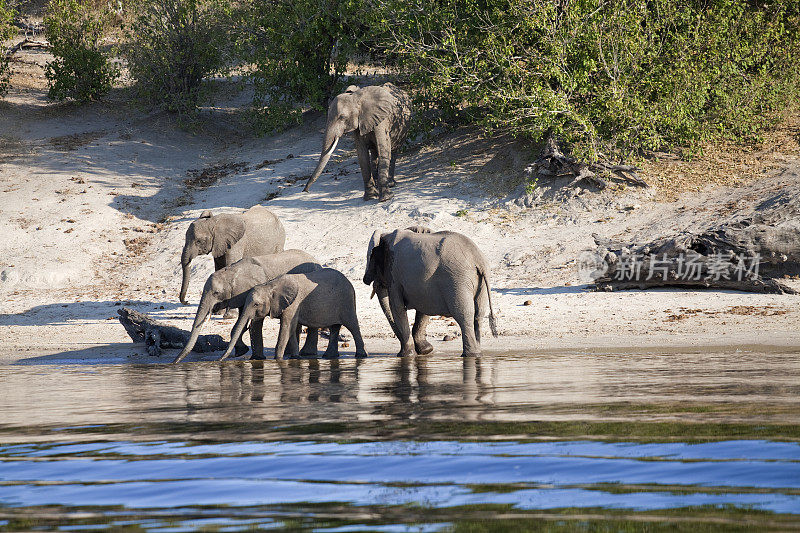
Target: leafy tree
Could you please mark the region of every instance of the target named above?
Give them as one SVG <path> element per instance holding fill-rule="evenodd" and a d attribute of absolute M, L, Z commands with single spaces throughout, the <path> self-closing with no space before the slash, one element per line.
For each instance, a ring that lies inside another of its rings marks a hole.
<path fill-rule="evenodd" d="M 12 23 L 16 12 L 7 0 L 0 0 L 0 45 L 15 35 L 16 31 Z M 0 50 L 0 96 L 6 95 L 8 88 L 10 73 L 9 61 L 4 52 Z"/>
<path fill-rule="evenodd" d="M 201 96 L 204 78 L 222 68 L 226 57 L 225 52 L 228 46 L 228 22 L 231 12 L 231 4 L 225 0 L 144 0 L 139 6 L 129 32 L 129 41 L 124 52 L 127 59 L 131 75 L 138 82 L 137 87 L 140 96 L 151 104 L 160 105 L 173 112 L 185 113 L 195 109 Z"/>
<path fill-rule="evenodd" d="M 109 91 L 118 75 L 118 68 L 110 62 L 103 50 L 101 42 L 108 13 L 101 8 L 96 10 L 90 3 L 78 0 L 51 0 L 44 20 L 46 33 L 54 59 L 46 65 L 45 75 L 49 82 L 48 96 L 59 101 L 70 98 L 80 101 L 98 100 Z"/>
<path fill-rule="evenodd" d="M 252 1 L 243 12 L 245 31 L 240 41 L 243 59 L 254 66 L 250 76 L 255 88 L 255 102 L 259 107 L 265 106 L 262 118 L 262 129 L 270 130 L 298 120 L 303 105 L 323 110 L 326 100 L 341 88 L 349 62 L 355 58 L 368 31 L 365 21 L 366 9 L 363 0 L 334 0 L 323 2 L 316 0 L 273 0 L 269 1 Z"/>
<path fill-rule="evenodd" d="M 749 138 L 768 125 L 777 112 L 800 97 L 800 3 L 763 0 L 618 0 L 382 0 L 377 8 L 383 34 L 380 45 L 401 64 L 413 82 L 419 107 L 440 109 L 440 120 L 478 123 L 489 131 L 501 131 L 538 140 L 549 132 L 571 144 L 575 154 L 588 159 L 624 157 L 640 151 L 694 146 L 703 140 L 724 136 L 739 139 Z"/>

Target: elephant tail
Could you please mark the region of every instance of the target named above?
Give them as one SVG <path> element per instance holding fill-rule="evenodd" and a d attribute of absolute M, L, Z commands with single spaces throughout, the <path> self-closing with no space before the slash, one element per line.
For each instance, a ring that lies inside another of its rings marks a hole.
<path fill-rule="evenodd" d="M 492 334 L 495 338 L 498 337 L 496 318 L 493 309 L 491 297 L 491 291 L 488 280 L 485 270 L 478 268 L 478 273 L 486 287 L 490 313 L 489 314 L 489 323 Z"/>

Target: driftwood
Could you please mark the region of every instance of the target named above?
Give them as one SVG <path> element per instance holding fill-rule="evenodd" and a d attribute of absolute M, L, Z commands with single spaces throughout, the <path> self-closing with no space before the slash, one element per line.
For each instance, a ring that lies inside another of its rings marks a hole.
<path fill-rule="evenodd" d="M 611 180 L 620 181 L 648 189 L 649 185 L 637 175 L 638 168 L 631 165 L 614 165 L 602 162 L 586 163 L 562 153 L 554 137 L 549 136 L 539 157 L 530 168 L 531 176 L 535 178 L 542 177 L 550 178 L 570 176 L 575 176 L 568 186 L 573 187 L 589 183 L 603 190 Z"/>
<path fill-rule="evenodd" d="M 183 348 L 188 340 L 190 332 L 162 323 L 151 318 L 144 314 L 126 307 L 117 310 L 120 322 L 134 342 L 144 342 L 147 347 L 148 354 L 152 356 L 160 356 L 161 349 L 178 348 Z M 224 351 L 228 344 L 220 335 L 200 335 L 192 351 L 199 353 L 218 351 Z"/>
<path fill-rule="evenodd" d="M 710 287 L 776 294 L 798 294 L 794 290 L 776 279 L 800 274 L 800 176 L 793 174 L 779 182 L 780 189 L 770 188 L 769 180 L 759 189 L 743 195 L 760 198 L 750 211 L 735 215 L 730 221 L 699 231 L 687 231 L 639 245 L 615 242 L 593 235 L 597 249 L 582 260 L 584 272 L 593 271 L 591 276 L 598 290 L 608 290 L 665 286 Z"/>
<path fill-rule="evenodd" d="M 11 56 L 23 48 L 32 48 L 34 47 L 49 48 L 49 43 L 42 41 L 34 41 L 26 38 L 21 41 L 6 51 L 6 58 Z"/>

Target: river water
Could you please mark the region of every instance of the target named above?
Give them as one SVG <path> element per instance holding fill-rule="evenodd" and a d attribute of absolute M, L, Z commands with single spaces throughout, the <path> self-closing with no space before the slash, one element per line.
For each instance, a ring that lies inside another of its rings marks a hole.
<path fill-rule="evenodd" d="M 800 352 L 732 348 L 698 352 L 493 354 L 479 359 L 444 356 L 326 360 L 192 362 L 180 365 L 83 365 L 51 358 L 47 364 L 0 365 L 0 530 L 61 529 L 65 530 L 118 529 L 165 531 L 287 528 L 320 531 L 641 530 L 800 529 Z"/>

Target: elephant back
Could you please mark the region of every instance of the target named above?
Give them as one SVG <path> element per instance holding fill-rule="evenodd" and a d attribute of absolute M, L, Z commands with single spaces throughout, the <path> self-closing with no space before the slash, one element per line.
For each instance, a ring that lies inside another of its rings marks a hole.
<path fill-rule="evenodd" d="M 276 215 L 262 206 L 255 206 L 242 213 L 245 223 L 245 233 L 242 239 L 242 257 L 252 257 L 284 251 L 285 239 L 285 229 Z"/>

